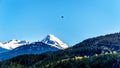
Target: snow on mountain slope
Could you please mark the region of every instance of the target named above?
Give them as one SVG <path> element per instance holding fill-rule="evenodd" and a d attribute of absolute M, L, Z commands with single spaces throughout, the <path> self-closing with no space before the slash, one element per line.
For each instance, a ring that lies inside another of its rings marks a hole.
<path fill-rule="evenodd" d="M 26 41 L 15 40 L 11 40 L 8 42 L 4 43 L 0 43 L 0 47 L 8 50 L 11 50 L 20 46 L 28 44 L 28 42 Z"/>
<path fill-rule="evenodd" d="M 55 47 L 59 49 L 64 49 L 68 48 L 68 45 L 67 45 L 60 40 L 56 37 L 53 35 L 50 34 L 48 35 L 42 40 L 40 41 L 48 45 Z M 8 42 L 4 43 L 0 43 L 0 48 L 7 49 L 7 50 L 11 50 L 16 48 L 20 46 L 28 44 L 30 42 L 17 40 L 13 39 L 15 40 L 11 40 Z"/>
<path fill-rule="evenodd" d="M 0 42 L 0 47 L 2 48 L 3 47 L 3 43 Z"/>
<path fill-rule="evenodd" d="M 41 42 L 42 42 L 46 44 L 50 45 L 59 49 L 64 49 L 69 48 L 67 47 L 69 46 L 64 43 L 59 39 L 53 35 L 50 34 L 46 36 Z"/>

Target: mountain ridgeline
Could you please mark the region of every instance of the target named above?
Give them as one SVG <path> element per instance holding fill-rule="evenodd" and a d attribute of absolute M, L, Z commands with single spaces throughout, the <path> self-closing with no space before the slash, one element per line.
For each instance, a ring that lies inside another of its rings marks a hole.
<path fill-rule="evenodd" d="M 108 52 L 115 51 L 120 52 L 120 33 L 113 33 L 115 34 L 110 34 L 103 36 L 96 37 L 85 40 L 84 41 L 79 43 L 72 47 L 74 48 L 85 47 L 89 47 L 87 46 L 92 47 L 94 47 L 101 48 L 103 53 Z"/>
<path fill-rule="evenodd" d="M 50 52 L 39 54 L 33 54 L 21 55 L 5 61 L 0 62 L 0 68 L 10 67 L 12 68 L 13 66 L 18 68 L 97 68 L 120 68 L 120 53 L 119 55 L 120 49 L 120 33 L 113 33 L 115 34 L 110 34 L 102 36 L 92 38 L 88 39 L 85 40 L 77 44 L 72 47 L 66 48 L 68 49 L 59 50 L 54 52 Z"/>

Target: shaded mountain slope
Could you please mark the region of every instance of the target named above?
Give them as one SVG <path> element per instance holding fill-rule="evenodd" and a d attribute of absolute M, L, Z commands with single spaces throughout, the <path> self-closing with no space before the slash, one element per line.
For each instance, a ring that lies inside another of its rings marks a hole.
<path fill-rule="evenodd" d="M 1 62 L 3 60 L 9 59 L 16 56 L 20 55 L 29 54 L 40 54 L 46 52 L 52 51 L 56 51 L 59 50 L 59 49 L 48 45 L 41 42 L 35 42 L 35 43 L 24 45 L 26 46 L 21 46 L 12 50 L 12 51 L 7 52 L 3 53 L 0 54 L 0 58 Z"/>

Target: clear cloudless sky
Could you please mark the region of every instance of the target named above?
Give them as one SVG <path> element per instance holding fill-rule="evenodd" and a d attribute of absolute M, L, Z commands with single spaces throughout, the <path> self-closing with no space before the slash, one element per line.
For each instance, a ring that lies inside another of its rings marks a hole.
<path fill-rule="evenodd" d="M 103 35 L 120 31 L 120 0 L 0 0 L 0 41 L 3 42 L 13 39 L 26 40 L 31 41 L 40 40 L 44 38 L 47 34 L 52 34 L 56 36 L 62 40 L 64 42 L 70 45 L 71 46 L 85 39 L 101 35 Z M 64 18 L 61 18 L 61 16 L 64 16 Z"/>

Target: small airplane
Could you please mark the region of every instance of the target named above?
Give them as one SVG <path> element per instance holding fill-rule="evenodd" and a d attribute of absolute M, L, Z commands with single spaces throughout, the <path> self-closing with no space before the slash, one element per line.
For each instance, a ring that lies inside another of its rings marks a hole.
<path fill-rule="evenodd" d="M 61 16 L 61 18 L 64 18 L 64 16 Z"/>

